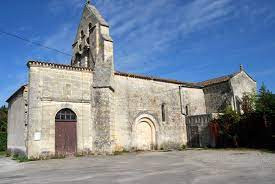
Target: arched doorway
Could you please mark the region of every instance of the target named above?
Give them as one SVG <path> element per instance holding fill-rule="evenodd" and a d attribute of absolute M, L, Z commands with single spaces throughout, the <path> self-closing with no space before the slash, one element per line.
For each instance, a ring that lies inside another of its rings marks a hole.
<path fill-rule="evenodd" d="M 147 150 L 151 150 L 155 149 L 156 145 L 156 127 L 154 121 L 150 118 L 146 116 L 145 116 L 137 119 L 134 126 L 134 138 L 135 146 L 137 150 L 142 150 L 146 151 Z"/>
<path fill-rule="evenodd" d="M 73 155 L 76 153 L 77 149 L 77 136 L 76 129 L 77 117 L 75 113 L 72 110 L 68 109 L 62 109 L 56 114 L 55 121 L 55 151 L 57 155 Z"/>

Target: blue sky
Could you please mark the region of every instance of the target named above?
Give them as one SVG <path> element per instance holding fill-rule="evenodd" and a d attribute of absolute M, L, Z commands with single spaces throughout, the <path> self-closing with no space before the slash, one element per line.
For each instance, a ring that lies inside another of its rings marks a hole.
<path fill-rule="evenodd" d="M 275 33 L 275 0 L 269 0 L 149 0 L 91 0 L 110 24 L 115 46 L 115 64 L 116 70 L 144 74 L 193 82 L 200 81 L 219 76 L 232 73 L 239 70 L 239 65 L 243 64 L 247 72 L 258 81 L 259 87 L 263 81 L 271 91 L 275 92 Z M 71 48 L 84 4 L 86 0 L 22 0 L 20 1 L 6 1 L 1 3 L 0 29 L 5 31 L 10 32 L 65 52 L 71 53 Z M 0 105 L 18 88 L 23 84 L 27 83 L 28 79 L 26 63 L 29 60 L 38 60 L 69 64 L 70 57 L 32 45 L 10 37 L 0 34 L 0 79 Z"/>

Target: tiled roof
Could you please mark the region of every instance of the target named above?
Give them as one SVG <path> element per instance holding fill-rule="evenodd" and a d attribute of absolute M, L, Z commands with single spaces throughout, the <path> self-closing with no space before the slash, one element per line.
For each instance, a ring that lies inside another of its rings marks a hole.
<path fill-rule="evenodd" d="M 238 72 L 228 75 L 212 79 L 196 83 L 198 85 L 205 86 L 203 87 L 216 84 L 228 81 L 233 77 L 240 73 L 241 72 Z"/>
<path fill-rule="evenodd" d="M 171 83 L 181 85 L 187 87 L 197 88 L 201 88 L 203 86 L 193 83 L 186 82 L 175 80 L 161 78 L 150 76 L 135 74 L 128 73 L 116 71 L 115 74 L 116 75 L 124 76 L 126 77 L 137 78 L 142 79 L 155 81 L 162 82 Z"/>
<path fill-rule="evenodd" d="M 183 81 L 167 79 L 150 76 L 135 74 L 117 71 L 116 70 L 115 75 L 125 76 L 126 77 L 137 78 L 141 79 L 157 81 L 161 82 L 165 82 L 169 83 L 178 84 L 186 87 L 201 88 L 202 86 L 195 83 L 183 82 Z M 90 71 L 88 72 L 94 71 L 90 68 L 84 67 L 75 67 L 70 65 L 51 63 L 51 62 L 33 61 L 29 61 L 27 64 L 28 67 L 33 66 L 40 66 L 53 68 L 62 69 L 72 70 L 83 71 Z"/>
<path fill-rule="evenodd" d="M 116 70 L 115 75 L 116 75 L 134 78 L 157 81 L 160 82 L 164 82 L 171 83 L 193 88 L 202 88 L 207 86 L 229 81 L 231 78 L 242 72 L 242 71 L 237 72 L 232 74 L 204 81 L 195 83 L 187 82 L 176 80 L 162 78 L 151 76 L 136 74 L 129 73 L 117 71 Z M 53 68 L 63 69 L 81 71 L 86 71 L 90 72 L 94 71 L 90 68 L 84 67 L 77 67 L 69 65 L 51 63 L 49 62 L 33 61 L 29 61 L 27 65 L 28 67 L 33 66 L 41 66 Z M 253 81 L 256 81 L 251 77 L 244 71 Z"/>

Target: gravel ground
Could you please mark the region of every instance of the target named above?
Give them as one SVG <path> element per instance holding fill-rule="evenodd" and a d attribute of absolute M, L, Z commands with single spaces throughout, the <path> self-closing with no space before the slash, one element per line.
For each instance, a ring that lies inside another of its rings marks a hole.
<path fill-rule="evenodd" d="M 56 160 L 39 161 L 23 163 L 18 163 L 7 158 L 0 158 L 0 183 L 14 183 L 19 184 L 23 183 L 30 184 L 37 183 L 41 184 L 48 183 L 81 183 L 85 184 L 89 183 L 104 184 L 116 183 L 127 184 L 179 184 L 193 184 L 197 183 L 214 184 L 243 184 L 241 183 L 256 184 L 275 183 L 275 154 L 253 151 L 207 150 L 188 150 L 181 152 L 162 152 L 138 153 L 133 153 L 116 156 L 81 157 Z"/>

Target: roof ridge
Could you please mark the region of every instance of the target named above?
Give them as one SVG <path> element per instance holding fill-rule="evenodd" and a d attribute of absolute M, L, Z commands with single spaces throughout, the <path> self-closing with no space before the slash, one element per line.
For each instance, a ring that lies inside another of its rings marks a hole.
<path fill-rule="evenodd" d="M 196 84 L 198 83 L 186 82 L 182 81 L 173 79 L 170 79 L 158 77 L 146 75 L 140 74 L 129 73 L 127 72 L 115 71 L 115 75 L 118 75 L 127 77 L 138 78 L 142 79 L 153 80 L 161 82 L 165 82 L 177 84 L 182 85 L 186 87 L 202 88 L 201 87 L 203 86 Z"/>
<path fill-rule="evenodd" d="M 204 81 L 198 82 L 196 84 L 204 86 L 207 86 L 220 83 L 225 82 L 229 80 L 238 74 L 242 72 L 243 71 L 239 71 L 234 73 L 226 75 L 225 75 L 218 77 L 210 79 Z"/>

